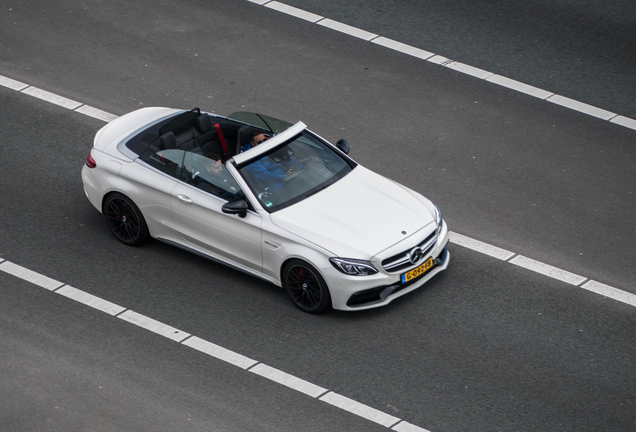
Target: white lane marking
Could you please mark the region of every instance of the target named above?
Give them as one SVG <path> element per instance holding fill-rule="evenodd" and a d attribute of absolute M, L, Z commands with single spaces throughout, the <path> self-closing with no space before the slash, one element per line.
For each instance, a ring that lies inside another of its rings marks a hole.
<path fill-rule="evenodd" d="M 113 316 L 117 315 L 126 310 L 126 308 L 100 298 L 88 293 L 67 285 L 65 285 L 54 292 L 84 304 L 98 310 Z"/>
<path fill-rule="evenodd" d="M 611 123 L 613 123 L 629 128 L 636 130 L 636 120 L 627 117 L 621 116 L 617 116 L 610 120 Z"/>
<path fill-rule="evenodd" d="M 30 86 L 29 85 L 9 78 L 8 77 L 0 76 L 0 85 L 18 91 L 20 91 Z"/>
<path fill-rule="evenodd" d="M 320 16 L 277 1 L 259 0 L 247 0 L 250 2 L 274 9 L 315 23 L 386 47 L 454 70 L 525 94 L 549 101 L 564 107 L 605 120 L 610 120 L 621 117 L 619 120 L 611 122 L 621 126 L 636 130 L 636 120 L 621 116 L 603 109 L 555 94 L 551 92 L 544 90 L 465 64 L 401 43 L 349 25 L 326 18 L 316 21 L 307 17 Z"/>
<path fill-rule="evenodd" d="M 378 35 L 346 24 L 326 18 L 322 20 L 317 22 L 317 24 L 352 36 L 368 41 L 370 41 L 378 37 Z"/>
<path fill-rule="evenodd" d="M 32 96 L 60 106 L 66 108 L 73 110 L 81 106 L 82 104 L 78 102 L 58 95 L 35 87 L 28 87 L 21 92 Z"/>
<path fill-rule="evenodd" d="M 285 386 L 310 396 L 316 398 L 326 393 L 329 390 L 321 387 L 274 368 L 261 363 L 248 370 L 249 371 Z"/>
<path fill-rule="evenodd" d="M 506 250 L 462 235 L 451 231 L 449 235 L 451 242 L 470 249 L 490 256 L 502 260 L 506 261 L 513 257 L 515 253 Z"/>
<path fill-rule="evenodd" d="M 563 96 L 557 95 L 553 95 L 546 99 L 548 101 L 556 104 L 562 106 L 572 109 L 576 111 L 584 113 L 607 121 L 617 116 L 615 113 L 580 102 Z"/>
<path fill-rule="evenodd" d="M 586 278 L 560 269 L 523 256 L 518 255 L 509 261 L 511 263 L 524 268 L 550 277 L 572 285 L 578 286 L 588 279 Z"/>
<path fill-rule="evenodd" d="M 427 430 L 420 427 L 404 421 L 403 421 L 393 427 L 392 430 L 394 430 L 398 432 L 431 432 Z"/>
<path fill-rule="evenodd" d="M 55 280 L 18 265 L 8 261 L 3 261 L 0 265 L 0 270 L 46 289 L 52 291 L 64 285 L 64 283 Z"/>
<path fill-rule="evenodd" d="M 55 292 L 111 315 L 116 315 L 123 320 L 185 345 L 223 361 L 254 373 L 267 379 L 325 402 L 366 419 L 400 432 L 430 432 L 425 429 L 353 400 L 266 365 L 237 353 L 189 334 L 130 310 L 117 315 L 118 308 L 126 309 L 112 303 L 72 287 L 66 285 Z M 61 283 L 7 261 L 0 257 L 0 270 L 4 271 L 18 277 L 50 290 L 57 284 Z M 581 287 L 636 307 L 636 296 L 594 281 L 589 281 Z M 483 242 L 464 241 L 464 244 L 475 245 L 482 249 Z M 471 239 L 454 234 L 455 238 Z"/>
<path fill-rule="evenodd" d="M 427 59 L 427 61 L 436 64 L 444 66 L 452 62 L 453 61 L 445 57 L 439 55 L 435 55 Z"/>
<path fill-rule="evenodd" d="M 108 123 L 118 118 L 118 116 L 109 113 L 87 105 L 83 105 L 75 110 L 75 111 Z"/>
<path fill-rule="evenodd" d="M 498 75 L 494 75 L 486 79 L 486 81 L 526 94 L 540 99 L 546 99 L 554 94 L 554 93 L 517 81 Z"/>
<path fill-rule="evenodd" d="M 190 347 L 204 353 L 243 369 L 247 369 L 259 362 L 215 344 L 193 336 L 182 342 L 182 344 Z"/>
<path fill-rule="evenodd" d="M 333 392 L 329 392 L 318 399 L 320 400 L 374 422 L 389 428 L 402 420 L 400 419 L 373 408 L 341 395 Z"/>
<path fill-rule="evenodd" d="M 284 4 L 277 1 L 274 1 L 264 4 L 264 6 L 286 14 L 308 21 L 314 23 L 324 18 L 322 16 L 299 9 L 295 7 Z"/>
<path fill-rule="evenodd" d="M 494 75 L 492 72 L 487 71 L 459 62 L 453 61 L 445 65 L 446 67 L 463 73 L 477 78 L 485 80 L 490 77 Z"/>
<path fill-rule="evenodd" d="M 180 342 L 189 337 L 190 334 L 177 329 L 131 310 L 128 310 L 117 316 L 119 318 L 123 320 L 175 341 Z"/>
<path fill-rule="evenodd" d="M 601 295 L 624 303 L 632 306 L 636 307 L 636 295 L 632 294 L 598 282 L 591 280 L 581 286 L 581 288 L 588 290 Z"/>
<path fill-rule="evenodd" d="M 417 48 L 411 46 L 382 36 L 372 39 L 371 42 L 391 49 L 405 54 L 425 60 L 435 55 L 430 52 Z"/>

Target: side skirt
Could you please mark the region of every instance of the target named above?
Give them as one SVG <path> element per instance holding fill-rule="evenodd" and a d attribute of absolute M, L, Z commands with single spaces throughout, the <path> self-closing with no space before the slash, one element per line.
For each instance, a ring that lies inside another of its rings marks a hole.
<path fill-rule="evenodd" d="M 156 239 L 163 242 L 179 248 L 220 264 L 224 265 L 233 269 L 237 270 L 264 281 L 275 285 L 281 287 L 276 282 L 261 275 L 262 274 L 255 273 L 251 271 L 237 266 L 192 248 L 172 240 L 157 237 Z"/>

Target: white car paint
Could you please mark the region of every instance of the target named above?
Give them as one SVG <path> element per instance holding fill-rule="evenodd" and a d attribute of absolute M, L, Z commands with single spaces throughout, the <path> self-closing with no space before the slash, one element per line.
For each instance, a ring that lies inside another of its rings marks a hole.
<path fill-rule="evenodd" d="M 333 308 L 344 310 L 358 310 L 382 306 L 422 285 L 448 266 L 449 255 L 445 248 L 448 241 L 448 229 L 443 220 L 438 227 L 435 217 L 435 207 L 424 197 L 359 165 L 342 178 L 320 191 L 287 207 L 271 212 L 262 205 L 236 168 L 283 144 L 306 129 L 301 121 L 255 148 L 234 156 L 226 165 L 252 206 L 245 216 L 223 213 L 222 208 L 226 201 L 150 166 L 125 146 L 126 142 L 148 128 L 184 111 L 165 108 L 145 108 L 123 116 L 102 128 L 97 134 L 90 155 L 97 165 L 96 169 L 84 166 L 82 173 L 85 193 L 93 206 L 103 213 L 103 200 L 111 192 L 123 193 L 139 208 L 147 224 L 150 236 L 229 265 L 282 287 L 282 270 L 289 259 L 301 259 L 314 267 L 326 282 Z M 415 264 L 397 272 L 386 271 L 381 264 L 384 259 L 413 250 L 427 237 L 437 235 L 436 240 L 424 257 Z M 334 257 L 369 260 L 378 272 L 368 275 L 346 275 L 329 262 Z M 400 284 L 400 275 L 420 265 L 430 257 L 437 259 L 434 267 L 407 287 Z M 384 287 L 391 287 L 374 301 L 360 304 L 348 304 L 354 293 Z M 348 156 L 340 153 L 342 158 L 349 160 Z"/>

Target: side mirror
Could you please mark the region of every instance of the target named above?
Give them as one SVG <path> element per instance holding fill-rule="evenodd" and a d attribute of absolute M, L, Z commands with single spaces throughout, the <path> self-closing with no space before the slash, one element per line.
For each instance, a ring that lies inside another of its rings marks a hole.
<path fill-rule="evenodd" d="M 343 139 L 340 139 L 337 143 L 337 147 L 343 152 L 346 154 L 348 154 L 350 149 L 349 145 L 347 141 Z"/>
<path fill-rule="evenodd" d="M 242 218 L 246 218 L 248 207 L 247 201 L 240 199 L 224 204 L 222 207 L 222 212 L 229 214 L 235 214 Z"/>

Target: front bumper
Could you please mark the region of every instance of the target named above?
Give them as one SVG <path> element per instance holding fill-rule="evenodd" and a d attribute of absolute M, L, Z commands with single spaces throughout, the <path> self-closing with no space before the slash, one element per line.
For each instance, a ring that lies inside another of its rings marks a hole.
<path fill-rule="evenodd" d="M 350 276 L 344 275 L 331 266 L 320 268 L 330 289 L 333 308 L 339 310 L 361 310 L 379 307 L 386 305 L 395 299 L 419 288 L 436 275 L 448 267 L 450 259 L 450 254 L 447 249 L 449 238 L 448 227 L 444 221 L 443 226 L 436 243 L 425 259 L 432 257 L 434 261 L 433 266 L 424 273 L 412 281 L 402 283 L 399 275 L 404 272 L 395 273 L 388 273 L 382 270 L 376 274 L 368 276 Z"/>
<path fill-rule="evenodd" d="M 399 282 L 386 286 L 382 286 L 357 292 L 352 295 L 347 302 L 347 307 L 353 309 L 374 307 L 376 304 L 380 306 L 387 303 L 396 298 L 419 287 L 439 272 L 447 268 L 449 262 L 450 254 L 445 246 L 441 254 L 433 260 L 433 266 L 420 276 L 413 280 L 405 283 Z M 402 295 L 396 295 L 403 291 Z"/>

